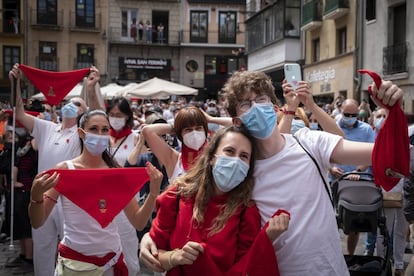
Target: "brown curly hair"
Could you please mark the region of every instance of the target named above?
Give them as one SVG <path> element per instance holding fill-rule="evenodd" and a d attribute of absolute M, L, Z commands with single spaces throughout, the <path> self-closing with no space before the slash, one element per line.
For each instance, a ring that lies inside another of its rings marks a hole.
<path fill-rule="evenodd" d="M 227 81 L 224 86 L 223 91 L 225 95 L 227 102 L 227 109 L 231 117 L 236 117 L 238 104 L 244 99 L 251 93 L 255 93 L 257 95 L 267 95 L 270 99 L 273 104 L 277 104 L 277 99 L 275 95 L 275 90 L 271 80 L 265 73 L 257 71 L 238 71 L 233 74 Z"/>

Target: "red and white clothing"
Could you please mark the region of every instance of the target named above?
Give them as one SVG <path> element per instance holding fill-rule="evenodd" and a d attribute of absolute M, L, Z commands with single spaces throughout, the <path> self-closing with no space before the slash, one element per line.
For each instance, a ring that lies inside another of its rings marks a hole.
<path fill-rule="evenodd" d="M 221 206 L 227 201 L 227 195 L 213 196 L 207 205 L 202 226 L 196 226 L 192 219 L 194 203 L 194 198 L 186 198 L 180 195 L 179 207 L 177 203 L 176 186 L 161 194 L 157 200 L 157 215 L 152 224 L 150 235 L 159 249 L 170 250 L 177 248 L 181 249 L 189 240 L 201 243 L 205 250 L 192 265 L 178 266 L 168 271 L 166 275 L 247 275 L 277 275 L 277 263 L 271 242 L 264 231 L 260 231 L 260 216 L 255 205 L 249 206 L 244 209 L 240 207 L 229 219 L 223 229 L 209 237 L 207 229 L 211 227 L 213 219 L 221 213 Z M 248 253 L 251 248 L 256 251 Z"/>
<path fill-rule="evenodd" d="M 310 275 L 350 275 L 343 256 L 342 247 L 333 208 L 319 173 L 312 161 L 293 137 L 289 134 L 284 134 L 286 144 L 280 152 L 269 158 L 262 160 L 257 160 L 254 174 L 255 182 L 253 193 L 253 198 L 260 212 L 262 225 L 269 219 L 276 210 L 281 209 L 288 210 L 291 215 L 288 230 L 280 235 L 273 243 L 278 261 L 280 273 L 285 276 Z M 330 165 L 329 161 L 334 148 L 342 137 L 319 131 L 311 131 L 304 127 L 295 134 L 304 146 L 317 161 L 322 172 L 326 172 L 325 180 Z"/>
<path fill-rule="evenodd" d="M 38 173 L 55 167 L 58 162 L 72 159 L 80 154 L 80 142 L 77 130 L 77 125 L 62 130 L 62 125 L 37 118 L 35 118 L 33 130 L 31 134 L 33 136 L 38 147 Z M 43 225 L 37 229 L 32 229 L 32 236 L 34 243 L 33 247 L 34 259 L 34 274 L 40 276 L 48 276 L 53 275 L 55 268 L 57 248 L 57 240 L 63 238 L 63 223 L 62 208 L 59 202 L 53 210 Z"/>

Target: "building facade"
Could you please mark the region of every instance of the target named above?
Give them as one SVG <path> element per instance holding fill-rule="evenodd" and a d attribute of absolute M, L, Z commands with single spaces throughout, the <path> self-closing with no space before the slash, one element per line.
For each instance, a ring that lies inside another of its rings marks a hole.
<path fill-rule="evenodd" d="M 304 57 L 305 61 L 303 68 L 303 79 L 310 83 L 312 92 L 317 102 L 321 104 L 326 103 L 331 103 L 337 96 L 341 95 L 347 98 L 352 98 L 359 99 L 358 91 L 356 89 L 356 83 L 354 80 L 357 76 L 356 56 L 358 56 L 357 43 L 358 26 L 356 17 L 357 9 L 356 0 L 351 0 L 347 1 L 341 0 L 312 0 L 303 4 L 302 9 L 302 21 L 301 25 Z"/>

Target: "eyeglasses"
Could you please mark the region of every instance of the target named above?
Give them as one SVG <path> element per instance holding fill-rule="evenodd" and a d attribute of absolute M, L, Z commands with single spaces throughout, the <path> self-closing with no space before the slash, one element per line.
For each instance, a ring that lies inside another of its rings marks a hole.
<path fill-rule="evenodd" d="M 359 115 L 356 113 L 344 113 L 342 114 L 346 117 L 356 117 Z"/>
<path fill-rule="evenodd" d="M 239 110 L 243 112 L 244 112 L 250 109 L 252 105 L 253 102 L 258 103 L 258 104 L 269 103 L 270 100 L 268 96 L 266 95 L 260 95 L 252 99 L 250 99 L 242 100 L 239 105 Z"/>

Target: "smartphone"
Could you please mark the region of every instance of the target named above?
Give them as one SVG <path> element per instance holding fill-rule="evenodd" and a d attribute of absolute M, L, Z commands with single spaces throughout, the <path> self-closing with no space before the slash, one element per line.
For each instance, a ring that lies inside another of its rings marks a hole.
<path fill-rule="evenodd" d="M 302 79 L 301 72 L 301 68 L 299 64 L 295 63 L 288 63 L 284 65 L 284 71 L 285 77 L 288 83 L 292 85 L 293 90 L 297 90 L 296 89 Z"/>

